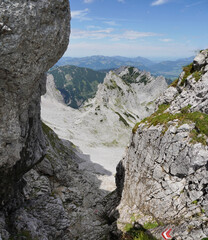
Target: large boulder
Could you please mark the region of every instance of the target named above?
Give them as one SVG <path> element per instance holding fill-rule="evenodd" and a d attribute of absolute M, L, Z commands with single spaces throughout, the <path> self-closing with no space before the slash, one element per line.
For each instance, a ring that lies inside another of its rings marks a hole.
<path fill-rule="evenodd" d="M 55 1 L 43 0 L 38 1 L 30 0 L 9 1 L 1 1 L 0 8 L 0 105 L 0 206 L 4 205 L 19 188 L 21 179 L 24 173 L 30 169 L 43 158 L 45 150 L 45 143 L 40 122 L 40 97 L 45 91 L 45 72 L 56 63 L 66 50 L 69 41 L 70 25 L 70 17 L 69 4 L 68 0 L 53 0 Z"/>

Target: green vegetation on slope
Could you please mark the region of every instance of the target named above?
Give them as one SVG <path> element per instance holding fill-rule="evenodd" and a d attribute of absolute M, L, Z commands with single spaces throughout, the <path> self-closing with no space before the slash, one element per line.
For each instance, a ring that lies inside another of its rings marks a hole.
<path fill-rule="evenodd" d="M 166 131 L 168 127 L 167 123 L 174 120 L 178 119 L 178 126 L 188 123 L 192 122 L 195 123 L 195 129 L 192 130 L 190 136 L 192 139 L 191 143 L 200 142 L 204 145 L 206 145 L 206 137 L 208 137 L 208 115 L 204 113 L 198 112 L 189 112 L 189 107 L 190 109 L 191 105 L 189 105 L 184 108 L 182 108 L 180 113 L 172 114 L 168 112 L 164 112 L 169 106 L 170 105 L 162 104 L 164 105 L 160 105 L 157 111 L 149 117 L 144 119 L 140 122 L 136 124 L 132 131 L 134 133 L 136 133 L 138 127 L 141 123 L 145 123 L 149 126 L 153 125 L 154 126 L 159 125 L 157 124 L 163 125 L 165 130 L 163 131 Z"/>
<path fill-rule="evenodd" d="M 115 112 L 119 117 L 119 121 L 123 122 L 124 125 L 128 127 L 129 127 L 129 125 L 127 121 L 122 117 L 120 113 L 116 112 Z"/>
<path fill-rule="evenodd" d="M 202 74 L 202 72 L 200 71 L 194 71 L 193 68 L 193 63 L 192 63 L 188 65 L 183 67 L 183 70 L 185 73 L 181 81 L 180 86 L 184 86 L 185 83 L 187 78 L 192 74 L 192 75 L 195 79 L 195 81 L 197 81 L 201 78 Z M 178 77 L 177 79 L 172 82 L 169 86 L 176 87 L 178 85 L 179 79 Z"/>
<path fill-rule="evenodd" d="M 48 72 L 53 75 L 56 86 L 60 91 L 64 97 L 65 103 L 74 108 L 79 108 L 82 104 L 85 101 L 90 98 L 94 97 L 96 93 L 98 84 L 103 82 L 105 75 L 105 73 L 99 72 L 86 68 L 82 68 L 74 66 L 71 66 L 67 65 L 69 66 L 64 66 L 53 68 Z"/>
<path fill-rule="evenodd" d="M 134 227 L 133 224 L 129 223 L 128 222 L 124 228 L 125 233 L 123 235 L 122 240 L 158 240 L 148 232 L 148 229 L 152 229 L 158 226 L 158 223 L 157 225 L 155 224 L 151 226 L 150 227 L 150 223 L 147 223 L 148 227 L 147 229 L 144 224 L 144 226 L 141 226 L 140 224 L 139 228 Z"/>
<path fill-rule="evenodd" d="M 193 73 L 193 63 L 192 63 L 188 65 L 184 67 L 183 66 L 183 70 L 185 73 L 182 80 L 180 84 L 180 86 L 183 86 L 184 85 L 186 80 L 188 77 L 189 76 Z"/>
<path fill-rule="evenodd" d="M 135 80 L 141 75 L 141 73 L 134 70 L 134 67 L 129 67 L 128 69 L 128 73 L 124 75 L 121 77 L 124 82 L 128 85 L 132 83 L 135 83 L 139 81 Z M 148 81 L 148 79 L 146 75 L 143 75 L 139 80 L 140 83 L 144 83 L 146 85 Z"/>
<path fill-rule="evenodd" d="M 175 79 L 169 86 L 170 87 L 176 87 L 178 83 L 179 79 L 180 78 Z"/>

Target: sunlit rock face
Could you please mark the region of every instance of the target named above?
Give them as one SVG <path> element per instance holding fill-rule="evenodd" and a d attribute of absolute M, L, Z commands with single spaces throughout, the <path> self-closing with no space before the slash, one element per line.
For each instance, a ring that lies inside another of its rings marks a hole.
<path fill-rule="evenodd" d="M 63 54 L 68 44 L 70 29 L 70 17 L 69 4 L 68 0 L 64 0 L 46 1 L 47 0 L 33 1 L 21 0 L 19 1 L 1 1 L 0 8 L 0 112 L 0 206 L 4 205 L 5 203 L 21 185 L 19 182 L 23 174 L 33 167 L 44 156 L 45 148 L 45 144 L 40 123 L 40 97 L 45 91 L 45 72 L 56 63 Z"/>
<path fill-rule="evenodd" d="M 119 208 L 120 217 L 118 221 L 121 228 L 134 215 L 134 220 L 142 224 L 149 222 L 157 223 L 151 231 L 156 237 L 160 238 L 163 230 L 170 228 L 172 229 L 171 235 L 179 239 L 201 239 L 208 236 L 208 228 L 207 224 L 208 218 L 208 114 L 208 50 L 204 50 L 195 58 L 193 63 L 185 67 L 178 80 L 167 89 L 162 96 L 157 99 L 157 104 L 156 113 L 139 124 L 134 128 L 127 154 L 122 160 L 118 166 L 117 181 L 118 191 L 122 196 Z"/>

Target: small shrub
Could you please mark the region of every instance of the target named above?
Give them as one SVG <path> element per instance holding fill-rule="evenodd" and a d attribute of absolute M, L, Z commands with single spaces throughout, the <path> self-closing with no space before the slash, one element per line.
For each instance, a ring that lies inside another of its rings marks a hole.
<path fill-rule="evenodd" d="M 193 63 L 192 63 L 184 67 L 183 68 L 184 73 L 185 72 L 184 76 L 180 84 L 180 86 L 183 86 L 184 85 L 186 80 L 188 77 L 189 76 L 193 73 Z"/>
<path fill-rule="evenodd" d="M 189 112 L 189 110 L 192 106 L 193 105 L 189 104 L 187 106 L 181 109 L 181 113 L 183 113 L 184 114 Z"/>
<path fill-rule="evenodd" d="M 33 239 L 30 232 L 26 230 L 23 230 L 21 231 L 16 234 L 14 235 L 16 236 L 12 236 L 8 239 L 11 240 L 24 240 L 22 239 L 29 240 L 37 240 L 37 238 L 34 239 L 34 237 Z"/>
<path fill-rule="evenodd" d="M 125 126 L 129 127 L 129 125 L 127 121 L 122 117 L 120 113 L 116 112 L 115 112 L 119 117 L 119 121 L 123 122 Z"/>
<path fill-rule="evenodd" d="M 198 200 L 195 200 L 191 203 L 197 205 L 198 204 Z"/>
<path fill-rule="evenodd" d="M 189 225 L 188 228 L 188 233 L 190 233 L 193 229 L 194 227 L 191 225 Z"/>
<path fill-rule="evenodd" d="M 127 223 L 124 228 L 124 231 L 128 232 L 129 231 L 133 228 L 133 225 L 131 223 Z"/>
<path fill-rule="evenodd" d="M 159 226 L 160 225 L 156 222 L 147 222 L 145 223 L 144 223 L 143 227 L 148 230 L 149 229 L 153 229 Z"/>
<path fill-rule="evenodd" d="M 197 81 L 201 78 L 202 74 L 202 72 L 201 71 L 197 71 L 193 73 L 193 77 L 195 78 L 195 81 Z"/>
<path fill-rule="evenodd" d="M 170 87 L 176 87 L 178 84 L 179 78 L 175 79 L 169 86 Z"/>
<path fill-rule="evenodd" d="M 190 134 L 191 139 L 190 143 L 194 143 L 193 144 L 198 142 L 199 143 L 200 143 L 205 146 L 206 146 L 207 142 L 206 141 L 205 135 L 203 134 L 199 134 L 197 130 L 195 129 L 193 129 Z"/>
<path fill-rule="evenodd" d="M 201 209 L 201 213 L 203 213 L 204 215 L 205 211 L 202 207 Z"/>
<path fill-rule="evenodd" d="M 129 230 L 125 232 L 122 238 L 122 240 L 158 240 L 143 228 L 138 230 L 131 225 L 133 224 L 128 224 L 126 225 L 124 230 L 127 229 Z"/>
<path fill-rule="evenodd" d="M 137 237 L 133 240 L 155 240 L 157 239 L 153 237 L 144 232 L 140 232 L 139 237 Z"/>

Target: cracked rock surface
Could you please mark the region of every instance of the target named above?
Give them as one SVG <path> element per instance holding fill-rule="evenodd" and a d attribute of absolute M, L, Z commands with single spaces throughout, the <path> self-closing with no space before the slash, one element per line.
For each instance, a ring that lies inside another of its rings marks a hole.
<path fill-rule="evenodd" d="M 69 22 L 70 18 L 69 5 L 68 0 L 52 1 L 29 1 L 25 0 L 17 1 L 9 1 L 8 0 L 0 2 L 0 80 L 1 84 L 0 89 L 0 187 L 0 206 L 5 204 L 19 187 L 22 176 L 38 162 L 44 157 L 45 145 L 40 122 L 40 97 L 45 91 L 45 72 L 56 63 L 63 54 L 68 44 L 69 34 Z"/>
<path fill-rule="evenodd" d="M 181 73 L 176 87 L 169 87 L 157 101 L 158 106 L 162 104 L 168 104 L 163 116 L 176 116 L 169 121 L 161 123 L 158 115 L 158 122 L 155 124 L 151 124 L 151 120 L 146 120 L 139 124 L 137 129 L 132 135 L 126 156 L 122 160 L 118 166 L 118 171 L 124 168 L 122 177 L 117 175 L 117 184 L 119 192 L 123 191 L 120 204 L 118 208 L 120 216 L 118 220 L 121 230 L 126 223 L 130 222 L 130 218 L 134 216 L 134 220 L 142 224 L 149 222 L 157 222 L 159 227 L 150 230 L 157 239 L 161 239 L 161 233 L 169 227 L 173 229 L 172 234 L 176 239 L 191 240 L 198 240 L 208 236 L 208 143 L 207 135 L 200 131 L 197 124 L 198 121 L 205 119 L 208 112 L 208 50 L 203 50 L 194 60 L 191 71 L 186 79 L 184 79 L 185 72 Z M 177 118 L 178 114 L 190 114 L 195 114 L 197 111 L 200 117 L 195 121 L 188 120 L 186 121 Z M 198 134 L 193 141 L 193 131 Z M 208 127 L 208 122 L 203 122 L 204 127 Z M 124 181 L 122 189 L 119 183 Z M 203 138 L 203 141 L 198 140 Z"/>

